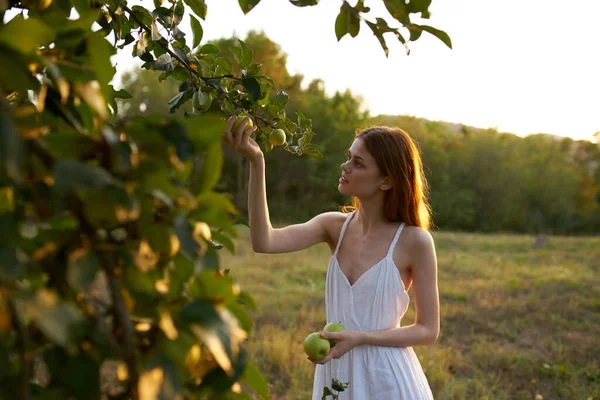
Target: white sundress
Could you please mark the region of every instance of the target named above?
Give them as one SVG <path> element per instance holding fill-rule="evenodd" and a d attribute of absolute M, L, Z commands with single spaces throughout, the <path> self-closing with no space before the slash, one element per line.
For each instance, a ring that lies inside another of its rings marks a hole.
<path fill-rule="evenodd" d="M 405 224 L 400 225 L 385 257 L 360 276 L 352 286 L 338 265 L 337 254 L 346 229 L 356 210 L 347 217 L 342 228 L 336 249 L 329 262 L 326 278 L 326 322 L 340 322 L 349 330 L 386 330 L 400 326 L 401 319 L 408 308 L 409 298 L 392 257 L 395 245 Z M 345 391 L 340 393 L 339 400 L 401 399 L 410 400 L 433 399 L 432 393 L 419 361 L 412 347 L 405 348 L 368 345 L 362 345 L 354 348 L 338 359 L 333 359 L 324 365 L 316 365 L 314 377 L 312 400 L 321 400 L 324 386 L 331 388 L 331 382 L 333 377 L 344 383 L 349 381 L 349 386 Z"/>

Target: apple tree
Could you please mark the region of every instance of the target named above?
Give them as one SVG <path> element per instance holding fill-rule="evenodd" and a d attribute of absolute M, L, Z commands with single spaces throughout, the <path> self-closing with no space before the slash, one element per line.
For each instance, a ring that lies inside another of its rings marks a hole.
<path fill-rule="evenodd" d="M 155 0 L 151 9 L 122 0 L 0 0 L 0 261 L 0 397 L 25 399 L 84 398 L 180 399 L 207 398 L 249 399 L 251 392 L 268 399 L 268 385 L 244 349 L 244 342 L 253 329 L 249 311 L 256 306 L 251 296 L 236 284 L 218 257 L 223 248 L 235 253 L 236 224 L 247 223 L 225 194 L 213 190 L 223 174 L 221 137 L 227 115 L 249 112 L 257 125 L 256 139 L 266 152 L 273 151 L 268 136 L 273 129 L 282 129 L 288 141 L 280 149 L 299 156 L 323 157 L 312 140 L 311 120 L 300 113 L 292 117 L 286 114 L 287 93 L 271 93 L 272 81 L 253 60 L 253 51 L 241 40 L 231 50 L 237 64 L 217 55 L 219 47 L 203 42 L 202 20 L 208 15 L 205 0 Z M 110 85 L 116 71 L 109 58 L 125 46 L 144 62 L 143 68 L 161 71 L 160 80 L 177 80 L 179 91 L 165 106 L 173 113 L 190 101 L 193 111 L 175 119 L 157 116 L 120 118 L 116 100 L 130 95 Z M 392 33 L 403 43 L 417 39 L 424 30 L 450 44 L 446 34 L 428 26 L 413 24 L 409 16 L 419 13 L 427 19 L 430 0 L 384 0 L 390 15 L 411 33 L 405 41 L 398 28 L 390 28 L 384 18 L 365 19 L 369 10 L 360 0 L 354 7 L 344 0 L 334 27 L 337 37 L 358 34 L 361 19 L 371 29 L 387 53 L 383 34 Z M 118 362 L 119 391 L 102 393 L 100 369 L 109 359 Z M 242 11 L 249 12 L 259 0 L 239 0 Z M 43 381 L 38 377 L 36 360 L 42 360 L 48 375 Z M 192 32 L 183 32 L 179 27 L 186 13 L 190 18 Z M 316 5 L 318 0 L 291 0 L 298 7 Z"/>

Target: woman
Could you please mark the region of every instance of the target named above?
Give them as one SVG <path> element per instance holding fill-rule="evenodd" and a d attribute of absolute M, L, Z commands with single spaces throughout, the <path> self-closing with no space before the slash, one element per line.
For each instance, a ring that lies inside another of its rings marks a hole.
<path fill-rule="evenodd" d="M 434 243 L 430 232 L 430 210 L 426 199 L 427 185 L 418 148 L 408 134 L 398 128 L 372 127 L 357 133 L 347 155 L 347 161 L 342 164 L 338 188 L 340 192 L 353 198 L 353 207 L 343 207 L 341 212 L 325 212 L 302 224 L 273 229 L 269 220 L 265 188 L 264 158 L 258 144 L 249 136 L 257 127 L 246 128 L 246 120 L 232 133 L 233 118 L 225 130 L 224 141 L 251 162 L 248 203 L 253 251 L 264 253 L 283 253 L 301 250 L 322 242 L 328 243 L 332 251 L 326 278 L 326 322 L 341 322 L 346 331 L 331 333 L 320 332 L 323 338 L 335 340 L 335 344 L 324 360 L 309 359 L 316 364 L 312 400 L 321 400 L 324 386 L 330 386 L 332 378 L 351 383 L 339 399 L 358 400 L 381 399 L 433 399 L 432 393 L 412 346 L 432 345 L 437 339 L 439 331 L 439 299 L 437 283 L 437 263 Z M 401 319 L 408 307 L 409 299 L 407 292 L 412 284 L 416 313 L 414 325 L 401 326 Z"/>

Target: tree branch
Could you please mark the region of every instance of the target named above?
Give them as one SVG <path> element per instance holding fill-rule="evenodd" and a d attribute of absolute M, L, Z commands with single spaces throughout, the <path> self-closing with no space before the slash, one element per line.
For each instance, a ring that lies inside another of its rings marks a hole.
<path fill-rule="evenodd" d="M 96 237 L 94 229 L 88 225 L 82 213 L 82 206 L 80 201 L 74 196 L 67 196 L 67 207 L 80 222 L 80 227 L 93 243 L 94 247 L 98 253 L 103 268 L 107 276 L 113 302 L 113 309 L 116 319 L 123 330 L 124 336 L 122 350 L 120 346 L 115 346 L 116 342 L 114 339 L 108 338 L 113 350 L 118 349 L 118 353 L 123 355 L 125 363 L 127 364 L 130 381 L 130 392 L 132 400 L 138 400 L 139 396 L 138 389 L 138 372 L 135 351 L 135 347 L 133 339 L 134 333 L 133 325 L 122 295 L 120 282 L 114 271 L 116 263 L 112 258 L 112 252 L 100 252 L 98 246 L 94 239 Z M 38 139 L 28 141 L 31 151 L 38 156 L 47 168 L 52 168 L 55 163 L 54 158 Z M 97 321 L 100 332 L 104 328 L 100 323 L 104 321 Z"/>
<path fill-rule="evenodd" d="M 202 76 L 195 70 L 184 60 L 178 55 L 166 46 L 158 41 L 156 41 L 169 55 L 177 60 L 193 74 L 204 81 L 211 79 L 220 79 L 224 78 L 235 79 L 239 79 L 231 74 L 224 75 L 216 77 L 206 77 Z M 136 21 L 147 33 L 152 34 L 152 30 L 142 22 L 128 6 L 124 6 L 123 10 L 127 11 L 131 17 L 133 17 Z"/>
<path fill-rule="evenodd" d="M 135 345 L 133 340 L 134 332 L 134 328 L 121 291 L 121 286 L 119 280 L 114 271 L 115 265 L 111 262 L 111 258 L 104 254 L 99 254 L 103 268 L 107 276 L 113 302 L 113 307 L 116 319 L 123 330 L 123 356 L 128 369 L 129 381 L 129 392 L 133 400 L 139 400 L 138 383 L 139 378 L 135 350 Z"/>
<path fill-rule="evenodd" d="M 274 129 L 278 128 L 275 126 L 277 125 L 272 124 L 270 121 L 260 117 L 256 116 L 255 115 L 255 119 L 258 121 L 262 122 L 263 124 L 268 126 Z"/>
<path fill-rule="evenodd" d="M 29 148 L 34 154 L 38 156 L 46 168 L 52 169 L 55 163 L 55 159 L 39 139 L 32 139 L 27 141 Z"/>
<path fill-rule="evenodd" d="M 189 64 L 166 46 L 158 42 L 164 50 L 174 58 L 176 59 L 192 73 L 195 74 L 201 78 L 204 79 L 204 78 L 198 75 L 196 71 L 189 66 Z M 136 21 L 147 33 L 152 34 L 152 30 L 141 21 L 127 5 L 123 6 L 123 10 L 127 11 L 131 17 L 133 17 Z"/>
<path fill-rule="evenodd" d="M 25 328 L 22 324 L 19 317 L 18 312 L 14 303 L 11 299 L 7 300 L 10 311 L 13 325 L 17 333 L 18 340 L 20 347 L 21 371 L 21 395 L 23 400 L 30 400 L 29 382 L 32 367 L 31 358 L 28 348 L 28 343 L 27 332 Z"/>

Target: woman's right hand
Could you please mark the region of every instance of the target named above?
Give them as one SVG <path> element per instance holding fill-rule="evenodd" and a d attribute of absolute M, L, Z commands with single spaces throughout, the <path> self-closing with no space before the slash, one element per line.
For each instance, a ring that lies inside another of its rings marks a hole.
<path fill-rule="evenodd" d="M 223 136 L 223 141 L 229 145 L 234 150 L 241 154 L 251 162 L 263 157 L 262 151 L 256 141 L 249 136 L 256 131 L 257 127 L 258 126 L 246 127 L 250 117 L 244 117 L 244 119 L 234 131 L 232 131 L 233 126 L 238 116 L 234 115 L 228 120 Z"/>

